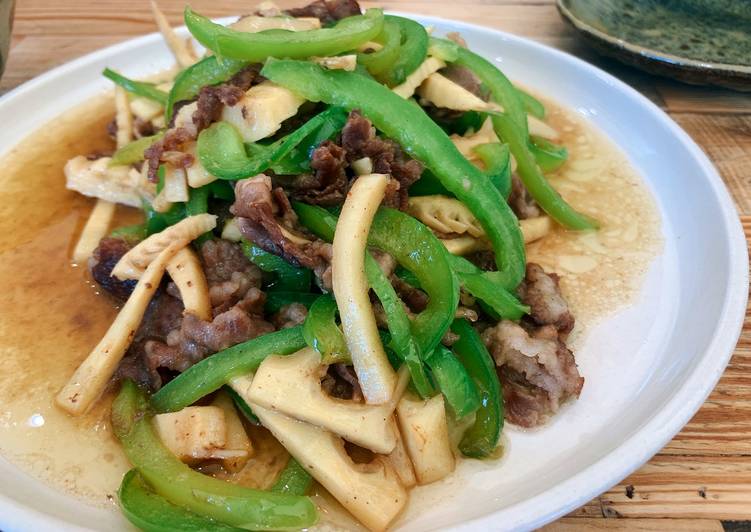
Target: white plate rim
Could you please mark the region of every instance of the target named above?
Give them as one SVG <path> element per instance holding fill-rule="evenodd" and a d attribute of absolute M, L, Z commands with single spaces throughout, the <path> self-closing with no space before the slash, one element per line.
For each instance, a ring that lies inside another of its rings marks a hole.
<path fill-rule="evenodd" d="M 644 464 L 670 441 L 700 408 L 719 380 L 733 353 L 742 329 L 748 298 L 748 290 L 728 291 L 717 323 L 717 328 L 702 358 L 674 395 L 630 437 L 606 455 L 557 485 L 521 502 L 467 521 L 453 528 L 454 530 L 501 529 L 527 530 L 539 527 L 560 517 L 609 489 Z M 694 140 L 660 108 L 626 83 L 573 55 L 529 39 L 479 25 L 415 13 L 387 11 L 394 14 L 475 33 L 483 33 L 499 40 L 522 44 L 576 65 L 621 91 L 638 104 L 649 109 L 690 152 L 693 160 L 709 183 L 722 211 L 722 227 L 728 243 L 729 257 L 728 285 L 748 287 L 749 279 L 747 242 L 733 201 L 715 167 Z M 0 114 L 20 95 L 79 67 L 161 38 L 159 33 L 151 33 L 100 49 L 56 67 L 16 87 L 0 97 Z M 30 525 L 44 530 L 64 523 L 33 508 L 21 505 L 0 493 L 0 515 L 10 518 L 4 523 L 10 530 L 26 528 Z M 14 146 L 2 146 L 1 154 Z M 509 518 L 500 525 L 499 517 Z M 230 19 L 217 19 L 224 22 Z"/>

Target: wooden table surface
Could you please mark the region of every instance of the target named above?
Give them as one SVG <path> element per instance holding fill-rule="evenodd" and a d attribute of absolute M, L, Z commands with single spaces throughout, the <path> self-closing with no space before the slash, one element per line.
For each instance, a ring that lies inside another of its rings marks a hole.
<path fill-rule="evenodd" d="M 689 424 L 649 463 L 621 483 L 563 519 L 549 526 L 549 530 L 619 529 L 640 530 L 722 530 L 722 526 L 736 530 L 751 528 L 751 523 L 732 522 L 751 520 L 751 322 L 748 313 L 744 329 L 732 360 L 715 391 Z M 390 0 L 377 3 L 385 8 L 440 16 L 493 27 L 568 51 L 599 66 L 635 87 L 670 114 L 700 145 L 717 166 L 735 200 L 747 237 L 751 237 L 751 95 L 719 89 L 688 86 L 644 74 L 594 54 L 559 16 L 552 0 L 424 0 L 420 2 Z M 155 31 L 146 0 L 18 0 L 9 64 L 0 84 L 0 94 L 53 67 L 94 50 L 138 35 Z M 247 13 L 254 0 L 191 0 L 191 5 L 200 12 L 212 16 Z M 161 0 L 160 4 L 173 22 L 178 23 L 185 0 Z M 300 5 L 300 1 L 279 1 L 280 6 Z"/>

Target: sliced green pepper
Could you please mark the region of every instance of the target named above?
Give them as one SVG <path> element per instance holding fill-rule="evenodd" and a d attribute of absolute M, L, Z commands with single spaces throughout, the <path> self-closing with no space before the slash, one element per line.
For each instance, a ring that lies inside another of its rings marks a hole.
<path fill-rule="evenodd" d="M 401 49 L 401 40 L 402 36 L 399 22 L 390 19 L 387 15 L 384 22 L 383 31 L 372 40 L 382 45 L 382 49 L 369 53 L 357 53 L 357 63 L 365 66 L 370 74 L 379 79 L 384 80 L 392 67 L 399 57 Z"/>
<path fill-rule="evenodd" d="M 512 285 L 497 272 L 485 272 L 464 258 L 459 256 L 449 255 L 449 261 L 463 288 L 473 296 L 484 302 L 490 311 L 491 316 L 497 319 L 501 317 L 513 320 L 518 320 L 531 309 L 523 304 L 509 291 L 514 289 L 516 285 Z"/>
<path fill-rule="evenodd" d="M 128 458 L 138 471 L 157 493 L 173 503 L 226 524 L 251 529 L 296 529 L 310 526 L 318 520 L 315 506 L 309 498 L 261 491 L 236 485 L 196 472 L 183 463 L 164 446 L 153 428 L 146 397 L 132 381 L 125 381 L 112 406 L 112 419 L 113 431 L 120 441 Z"/>
<path fill-rule="evenodd" d="M 447 404 L 456 419 L 460 419 L 476 411 L 480 406 L 480 397 L 476 386 L 465 368 L 452 352 L 440 344 L 426 360 L 428 366 L 439 390 L 443 394 Z"/>
<path fill-rule="evenodd" d="M 421 353 L 429 353 L 434 349 L 448 329 L 458 304 L 458 288 L 447 259 L 445 248 L 430 230 L 415 218 L 393 209 L 380 208 L 374 217 L 368 237 L 368 244 L 387 252 L 395 258 L 398 263 L 416 275 L 422 288 L 429 296 L 428 306 L 412 321 L 412 330 Z M 293 207 L 299 217 L 300 222 L 322 239 L 332 242 L 336 225 L 337 217 L 322 208 L 293 201 Z"/>
<path fill-rule="evenodd" d="M 246 148 L 238 131 L 231 125 L 225 122 L 217 122 L 201 132 L 198 138 L 197 152 L 202 164 L 211 174 L 223 179 L 235 180 L 257 175 L 295 152 L 293 151 L 312 134 L 318 131 L 325 125 L 327 132 L 337 123 L 340 130 L 347 118 L 346 112 L 337 107 L 331 107 L 309 120 L 297 130 L 269 145 L 255 145 L 251 156 L 246 152 Z"/>
<path fill-rule="evenodd" d="M 371 255 L 366 255 L 365 269 L 369 284 L 382 304 L 391 336 L 390 346 L 393 350 L 406 364 L 416 391 L 423 398 L 430 397 L 435 392 L 425 372 L 422 360 L 421 350 L 411 328 L 411 324 L 401 301 L 390 282 L 376 261 Z"/>
<path fill-rule="evenodd" d="M 491 93 L 494 100 L 503 106 L 505 112 L 491 117 L 497 135 L 508 144 L 517 164 L 517 172 L 530 194 L 545 212 L 564 227 L 577 230 L 597 229 L 597 222 L 589 217 L 579 213 L 570 206 L 547 181 L 540 171 L 529 147 L 530 143 L 526 113 L 516 90 L 503 73 L 489 61 L 463 47 L 456 46 L 457 54 L 456 64 L 466 67 L 475 73 Z"/>
<path fill-rule="evenodd" d="M 273 354 L 284 355 L 293 353 L 305 347 L 305 341 L 302 335 L 302 326 L 297 326 L 292 328 L 284 329 L 252 339 L 221 351 L 197 363 L 168 383 L 152 396 L 151 401 L 153 408 L 158 412 L 176 411 L 192 404 L 206 395 L 218 389 L 232 378 L 254 371 L 265 358 Z"/>
<path fill-rule="evenodd" d="M 300 465 L 294 458 L 290 457 L 288 462 L 280 474 L 275 483 L 270 490 L 271 492 L 278 493 L 301 496 L 307 493 L 312 483 L 312 478 L 305 468 Z"/>
<path fill-rule="evenodd" d="M 153 491 L 135 468 L 125 474 L 119 489 L 118 494 L 121 509 L 128 520 L 142 531 L 147 532 L 242 532 L 244 529 L 234 527 L 194 513 L 184 508 L 175 505 Z"/>
<path fill-rule="evenodd" d="M 396 24 L 399 28 L 401 36 L 401 43 L 398 58 L 384 74 L 384 81 L 391 86 L 399 85 L 424 62 L 427 56 L 429 37 L 424 27 L 416 21 L 402 17 L 387 15 L 385 19 Z"/>
<path fill-rule="evenodd" d="M 253 243 L 246 240 L 241 241 L 241 247 L 246 257 L 263 271 L 276 274 L 277 279 L 268 286 L 269 289 L 283 291 L 288 291 L 309 292 L 311 281 L 311 271 L 306 268 L 299 268 L 292 265 L 280 257 L 264 250 Z"/>
<path fill-rule="evenodd" d="M 111 231 L 109 236 L 113 238 L 119 238 L 131 242 L 138 242 L 144 239 L 148 236 L 146 224 L 142 223 L 143 224 L 137 224 L 119 227 Z"/>
<path fill-rule="evenodd" d="M 247 66 L 250 62 L 228 59 L 218 60 L 216 56 L 208 56 L 180 72 L 176 77 L 166 102 L 165 113 L 167 123 L 171 121 L 176 102 L 191 100 L 197 97 L 203 87 L 219 84 L 226 81 Z"/>
<path fill-rule="evenodd" d="M 149 99 L 165 106 L 167 99 L 167 93 L 157 88 L 155 84 L 146 82 L 135 81 L 125 77 L 109 68 L 105 68 L 103 75 L 132 94 Z"/>
<path fill-rule="evenodd" d="M 533 156 L 542 170 L 546 172 L 554 171 L 564 164 L 568 158 L 568 150 L 563 146 L 556 145 L 548 140 L 538 136 L 531 135 L 529 148 Z"/>
<path fill-rule="evenodd" d="M 546 115 L 546 110 L 544 104 L 525 91 L 517 88 L 517 93 L 527 113 L 541 120 L 544 120 Z"/>
<path fill-rule="evenodd" d="M 507 144 L 493 143 L 479 145 L 474 147 L 473 150 L 480 158 L 486 167 L 485 172 L 488 177 L 504 198 L 508 200 L 511 190 L 511 176 L 510 151 Z"/>
<path fill-rule="evenodd" d="M 315 56 L 331 56 L 353 49 L 377 36 L 383 29 L 383 12 L 379 9 L 368 9 L 365 14 L 342 19 L 334 27 L 295 32 L 289 31 L 264 31 L 256 33 L 236 31 L 213 22 L 209 19 L 195 13 L 188 6 L 184 13 L 184 20 L 191 34 L 203 45 L 214 52 L 218 57 L 260 62 L 270 57 L 284 57 L 300 59 Z"/>
<path fill-rule="evenodd" d="M 144 151 L 157 141 L 163 137 L 164 132 L 160 132 L 154 135 L 141 138 L 133 141 L 118 149 L 112 156 L 108 166 L 130 165 L 144 160 Z"/>
<path fill-rule="evenodd" d="M 311 306 L 303 326 L 303 335 L 307 344 L 321 354 L 323 364 L 346 363 L 351 363 L 351 357 L 343 334 L 336 322 L 336 317 L 338 310 L 335 300 L 330 295 L 321 295 Z"/>
<path fill-rule="evenodd" d="M 524 276 L 525 266 L 523 241 L 517 219 L 498 191 L 481 171 L 470 163 L 458 150 L 446 134 L 424 112 L 421 108 L 406 101 L 382 85 L 357 74 L 343 71 L 327 71 L 312 63 L 298 61 L 269 59 L 261 74 L 273 81 L 294 91 L 313 101 L 335 102 L 349 110 L 358 109 L 381 131 L 398 142 L 410 155 L 423 163 L 439 178 L 443 185 L 470 209 L 483 227 L 494 247 L 499 268 L 518 284 Z"/>
<path fill-rule="evenodd" d="M 224 385 L 222 388 L 232 399 L 236 407 L 251 424 L 258 425 L 262 424 L 245 400 L 229 385 Z"/>
<path fill-rule="evenodd" d="M 494 362 L 478 334 L 465 319 L 455 320 L 450 329 L 459 336 L 459 340 L 451 347 L 474 381 L 480 393 L 481 406 L 476 412 L 475 422 L 464 434 L 459 445 L 460 451 L 466 456 L 474 458 L 484 458 L 490 456 L 497 447 L 503 426 L 504 408 L 500 385 L 496 372 Z"/>

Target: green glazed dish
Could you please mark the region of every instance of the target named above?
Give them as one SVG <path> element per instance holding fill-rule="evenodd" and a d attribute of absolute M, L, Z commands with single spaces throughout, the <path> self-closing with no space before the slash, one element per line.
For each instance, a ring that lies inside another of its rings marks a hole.
<path fill-rule="evenodd" d="M 557 0 L 558 9 L 564 18 L 569 22 L 601 53 L 651 73 L 674 78 L 688 83 L 718 85 L 738 90 L 751 91 L 751 3 L 747 0 Z"/>

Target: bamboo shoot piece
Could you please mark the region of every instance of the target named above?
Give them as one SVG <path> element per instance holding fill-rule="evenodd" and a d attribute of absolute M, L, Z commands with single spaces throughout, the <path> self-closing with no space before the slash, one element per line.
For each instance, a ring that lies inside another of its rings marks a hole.
<path fill-rule="evenodd" d="M 216 225 L 217 216 L 205 213 L 188 217 L 156 234 L 150 236 L 128 251 L 118 262 L 113 269 L 112 275 L 122 280 L 140 278 L 147 266 L 168 246 L 175 244 L 180 248 L 185 247 L 188 243 L 209 231 L 213 230 Z"/>
<path fill-rule="evenodd" d="M 189 247 L 184 247 L 167 263 L 167 271 L 178 289 L 186 312 L 190 312 L 205 321 L 212 321 L 212 306 L 210 300 L 208 286 L 201 263 L 193 250 Z"/>
<path fill-rule="evenodd" d="M 249 392 L 249 400 L 266 408 L 329 430 L 351 442 L 377 453 L 386 454 L 392 452 L 396 444 L 396 434 L 391 422 L 393 405 L 389 403 L 381 405 L 366 405 L 330 397 L 321 389 L 321 379 L 327 368 L 321 364 L 321 355 L 312 349 L 306 348 L 292 355 L 284 356 L 271 356 L 265 359 L 257 370 Z"/>
<path fill-rule="evenodd" d="M 455 469 L 455 458 L 452 451 L 448 433 L 448 428 L 443 396 L 439 394 L 428 400 L 424 401 L 413 395 L 407 394 L 402 398 L 397 407 L 397 414 L 400 431 L 413 466 L 418 482 L 422 485 L 437 481 L 445 477 Z"/>
<path fill-rule="evenodd" d="M 225 391 L 220 390 L 211 404 L 223 410 L 226 429 L 225 457 L 221 459 L 222 465 L 225 470 L 232 473 L 240 471 L 245 465 L 253 454 L 254 450 L 250 439 L 238 414 L 232 399 Z M 237 453 L 237 456 L 230 456 L 226 453 Z"/>
<path fill-rule="evenodd" d="M 115 212 L 116 204 L 105 200 L 98 199 L 95 204 L 74 248 L 72 260 L 77 264 L 83 264 L 92 254 L 98 245 L 100 240 L 107 234 L 110 225 Z"/>
<path fill-rule="evenodd" d="M 383 174 L 370 174 L 356 178 L 345 201 L 337 224 L 333 242 L 332 275 L 333 289 L 341 317 L 342 327 L 363 394 L 368 404 L 384 404 L 392 398 L 396 382 L 396 375 L 388 360 L 379 336 L 375 318 L 368 294 L 369 290 L 364 264 L 369 229 L 376 211 L 382 200 L 389 177 Z"/>
<path fill-rule="evenodd" d="M 407 77 L 403 83 L 391 90 L 406 100 L 410 98 L 418 87 L 431 75 L 447 65 L 444 61 L 435 57 L 428 57 L 418 68 Z"/>
<path fill-rule="evenodd" d="M 164 445 L 184 463 L 192 464 L 215 457 L 215 452 L 226 447 L 227 441 L 227 428 L 223 409 L 217 406 L 190 406 L 176 412 L 157 414 L 153 420 L 155 428 Z"/>
<path fill-rule="evenodd" d="M 185 243 L 175 242 L 164 248 L 146 268 L 133 291 L 105 335 L 79 367 L 57 396 L 56 401 L 59 406 L 73 415 L 82 415 L 101 394 L 132 341 L 146 309 L 161 280 L 168 263 Z"/>
<path fill-rule="evenodd" d="M 153 0 L 151 2 L 152 13 L 159 30 L 162 34 L 168 47 L 170 48 L 178 63 L 183 68 L 187 68 L 196 62 L 198 58 L 190 43 L 190 39 L 183 39 L 178 36 L 170 25 L 162 11 L 159 8 L 156 2 Z"/>

